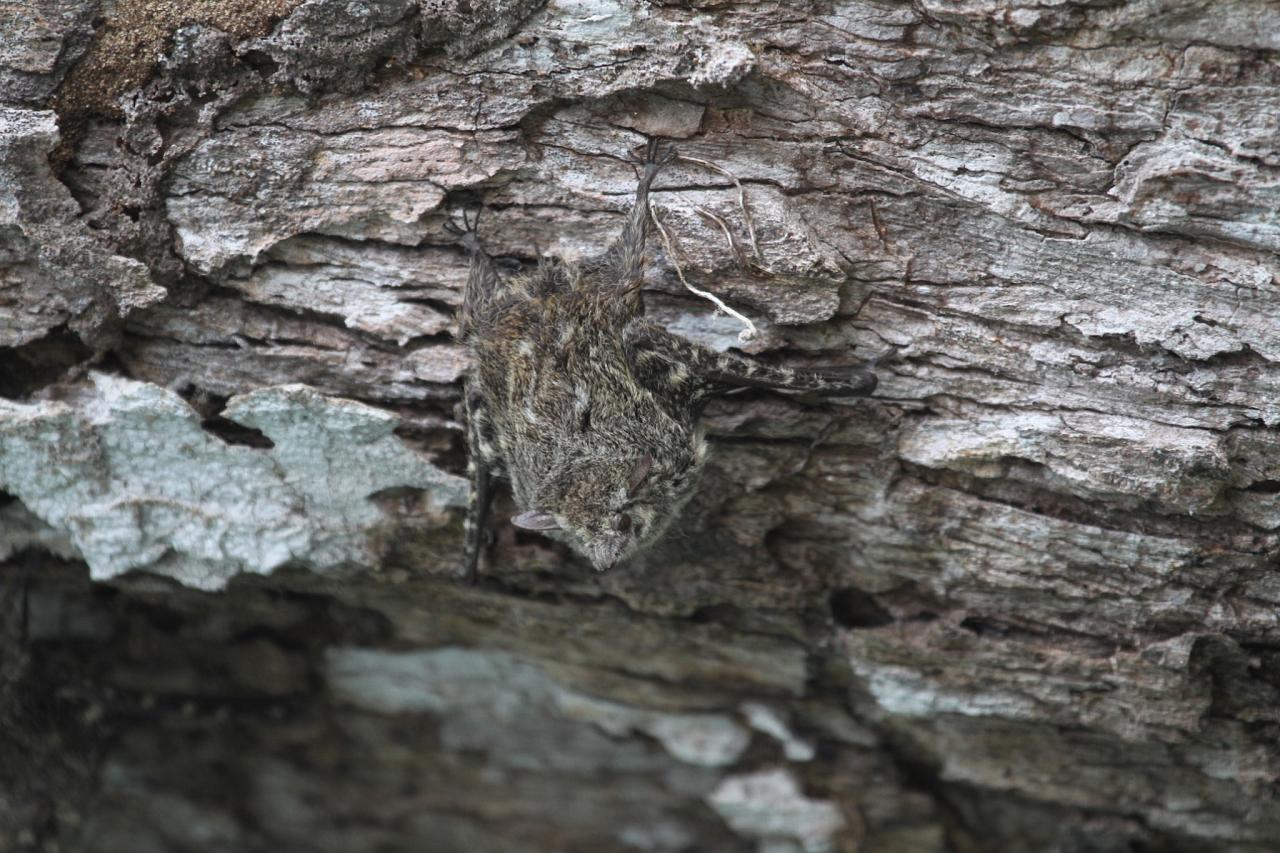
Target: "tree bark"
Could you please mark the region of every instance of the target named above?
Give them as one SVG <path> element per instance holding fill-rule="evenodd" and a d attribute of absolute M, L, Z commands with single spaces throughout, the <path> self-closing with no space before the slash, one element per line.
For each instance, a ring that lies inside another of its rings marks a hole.
<path fill-rule="evenodd" d="M 1280 124 L 1280 12 L 1267 0 L 856 0 L 803 3 L 335 0 L 42 0 L 0 10 L 0 852 L 265 850 L 1272 851 L 1280 834 Z M 442 226 L 453 210 L 479 200 L 482 241 L 513 267 L 599 252 L 622 224 L 636 181 L 628 156 L 651 134 L 673 139 L 683 157 L 659 178 L 653 201 L 670 240 L 652 240 L 645 295 L 650 316 L 696 341 L 805 367 L 849 364 L 897 346 L 873 401 L 806 404 L 755 391 L 720 401 L 706 414 L 714 458 L 682 525 L 652 551 L 604 575 L 549 541 L 511 530 L 503 504 L 479 587 L 459 584 L 465 461 L 458 392 L 467 357 L 452 335 L 468 259 Z M 682 276 L 756 320 L 756 337 L 685 289 Z"/>

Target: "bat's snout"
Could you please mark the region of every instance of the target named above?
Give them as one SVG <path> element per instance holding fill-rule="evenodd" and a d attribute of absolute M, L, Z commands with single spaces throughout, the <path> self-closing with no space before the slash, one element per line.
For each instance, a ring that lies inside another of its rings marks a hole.
<path fill-rule="evenodd" d="M 613 568 L 621 562 L 627 551 L 628 539 L 623 536 L 609 536 L 592 543 L 588 550 L 588 556 L 594 567 L 599 572 L 604 572 Z"/>

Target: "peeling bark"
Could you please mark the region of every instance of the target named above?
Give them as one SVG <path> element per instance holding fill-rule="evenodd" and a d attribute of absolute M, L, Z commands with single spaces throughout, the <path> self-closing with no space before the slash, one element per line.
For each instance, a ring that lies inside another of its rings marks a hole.
<path fill-rule="evenodd" d="M 1280 402 L 1280 13 L 1266 0 L 656 3 L 615 0 L 222 4 L 54 0 L 0 14 L 0 851 L 335 850 L 1272 850 L 1280 833 Z M 467 358 L 451 334 L 467 262 L 442 225 L 458 204 L 480 200 L 484 242 L 510 266 L 595 253 L 620 225 L 636 180 L 626 155 L 652 133 L 672 138 L 686 157 L 662 175 L 653 201 L 674 242 L 654 245 L 644 291 L 650 314 L 687 337 L 800 365 L 842 365 L 898 346 L 874 401 L 806 406 L 760 392 L 727 398 L 707 412 L 715 455 L 681 526 L 652 552 L 601 576 L 554 544 L 500 525 L 482 586 L 460 588 L 462 444 L 457 393 Z M 682 287 L 676 269 L 758 321 L 753 341 Z"/>

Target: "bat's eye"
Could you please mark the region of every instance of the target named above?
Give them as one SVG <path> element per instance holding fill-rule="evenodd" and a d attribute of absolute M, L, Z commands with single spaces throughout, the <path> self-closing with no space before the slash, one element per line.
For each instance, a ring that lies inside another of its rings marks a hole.
<path fill-rule="evenodd" d="M 630 533 L 632 526 L 632 520 L 630 515 L 626 513 L 621 515 L 618 524 L 618 531 L 624 534 Z"/>

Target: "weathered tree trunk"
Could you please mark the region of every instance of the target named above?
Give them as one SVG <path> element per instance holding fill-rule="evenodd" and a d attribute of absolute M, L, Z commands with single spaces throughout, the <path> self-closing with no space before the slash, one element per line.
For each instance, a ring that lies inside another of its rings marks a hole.
<path fill-rule="evenodd" d="M 631 0 L 365 0 L 39 0 L 0 11 L 0 851 L 843 850 L 1275 850 L 1280 841 L 1280 216 L 1280 11 L 1268 0 L 944 0 L 646 4 Z M 686 158 L 664 174 L 654 199 L 672 242 L 655 244 L 645 296 L 651 315 L 688 337 L 797 364 L 844 364 L 899 346 L 874 401 L 804 405 L 764 393 L 729 397 L 708 413 L 715 459 L 683 526 L 653 552 L 603 576 L 552 544 L 500 523 L 479 588 L 458 583 L 464 491 L 458 384 L 467 359 L 450 334 L 467 262 L 441 226 L 466 198 L 483 201 L 482 239 L 513 263 L 591 253 L 618 230 L 635 182 L 625 157 L 650 133 L 673 138 Z M 755 340 L 682 287 L 676 267 L 759 322 Z"/>

